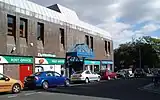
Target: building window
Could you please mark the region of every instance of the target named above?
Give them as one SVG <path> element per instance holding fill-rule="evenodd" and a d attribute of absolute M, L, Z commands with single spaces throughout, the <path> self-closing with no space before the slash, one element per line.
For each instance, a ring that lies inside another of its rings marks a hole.
<path fill-rule="evenodd" d="M 6 35 L 15 36 L 16 36 L 16 17 L 11 15 L 7 15 L 8 25 L 8 34 Z"/>
<path fill-rule="evenodd" d="M 85 35 L 85 41 L 88 46 L 89 46 L 89 36 L 87 35 Z"/>
<path fill-rule="evenodd" d="M 110 55 L 111 52 L 111 44 L 108 40 L 108 51 Z"/>
<path fill-rule="evenodd" d="M 106 40 L 105 43 L 105 53 L 108 54 L 108 45 Z"/>
<path fill-rule="evenodd" d="M 27 30 L 28 28 L 27 23 L 28 25 L 27 20 L 27 19 L 20 18 L 20 37 L 25 38 L 27 37 L 27 33 L 28 31 Z"/>
<path fill-rule="evenodd" d="M 63 45 L 63 49 L 65 47 L 65 43 L 64 36 L 64 29 L 60 28 L 60 34 L 61 34 L 60 38 L 61 44 Z"/>
<path fill-rule="evenodd" d="M 38 21 L 37 26 L 37 40 L 41 40 L 44 41 L 44 24 L 43 23 L 39 23 Z"/>
<path fill-rule="evenodd" d="M 93 51 L 93 37 L 91 36 L 90 38 L 91 48 Z"/>

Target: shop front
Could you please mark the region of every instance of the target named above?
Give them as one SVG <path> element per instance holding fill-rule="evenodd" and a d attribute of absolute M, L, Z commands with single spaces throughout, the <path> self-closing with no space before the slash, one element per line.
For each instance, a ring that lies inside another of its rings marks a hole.
<path fill-rule="evenodd" d="M 94 72 L 99 72 L 100 70 L 100 61 L 94 60 L 86 60 L 84 61 L 86 69 L 91 71 Z"/>
<path fill-rule="evenodd" d="M 6 55 L 4 56 L 0 56 L 0 73 L 6 74 L 7 75 L 13 78 L 21 80 L 23 83 L 24 78 L 27 76 L 32 74 L 33 72 L 33 57 L 25 56 L 12 56 Z"/>
<path fill-rule="evenodd" d="M 107 69 L 113 71 L 114 71 L 113 65 L 113 61 L 101 61 L 101 70 L 106 70 Z"/>
<path fill-rule="evenodd" d="M 63 58 L 56 58 L 48 57 L 44 57 L 42 58 L 35 58 L 35 72 L 48 71 L 53 71 L 57 72 L 61 74 L 63 74 L 63 70 L 62 72 L 63 68 L 64 70 L 63 66 L 65 62 L 65 59 Z"/>
<path fill-rule="evenodd" d="M 65 67 L 66 71 L 65 76 L 70 77 L 71 77 L 72 74 L 76 71 L 84 70 L 85 68 L 85 59 L 92 59 L 96 56 L 95 55 L 93 50 L 89 48 L 87 44 L 81 43 L 83 44 L 76 44 L 67 50 L 69 51 L 66 52 L 65 63 Z"/>

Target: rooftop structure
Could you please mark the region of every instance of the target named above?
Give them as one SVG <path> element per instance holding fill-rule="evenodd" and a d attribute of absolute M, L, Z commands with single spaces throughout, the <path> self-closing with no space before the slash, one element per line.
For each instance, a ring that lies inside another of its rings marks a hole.
<path fill-rule="evenodd" d="M 32 16 L 36 18 L 41 19 L 52 22 L 57 24 L 64 25 L 68 26 L 74 29 L 85 32 L 90 34 L 97 35 L 100 37 L 110 39 L 110 40 L 112 39 L 111 34 L 99 28 L 87 23 L 80 20 L 77 15 L 76 12 L 63 6 L 58 4 L 51 6 L 47 8 L 43 6 L 37 4 L 29 1 L 27 0 L 0 0 L 0 9 L 2 9 L 12 11 L 19 13 L 21 13 L 25 15 Z M 57 11 L 56 9 L 50 9 L 53 7 L 57 7 Z"/>

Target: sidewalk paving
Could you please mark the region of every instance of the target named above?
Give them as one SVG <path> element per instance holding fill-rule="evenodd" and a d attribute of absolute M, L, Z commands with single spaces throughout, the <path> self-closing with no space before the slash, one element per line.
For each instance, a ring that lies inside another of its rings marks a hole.
<path fill-rule="evenodd" d="M 146 85 L 143 87 L 139 88 L 140 90 L 144 90 L 150 92 L 158 94 L 160 94 L 160 86 L 155 87 L 153 83 L 149 83 L 151 84 Z"/>

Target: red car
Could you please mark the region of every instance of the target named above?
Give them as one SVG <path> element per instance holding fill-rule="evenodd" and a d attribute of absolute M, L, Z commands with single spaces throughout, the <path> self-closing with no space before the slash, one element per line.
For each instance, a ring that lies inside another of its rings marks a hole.
<path fill-rule="evenodd" d="M 117 79 L 117 74 L 114 72 L 108 71 L 110 70 L 104 70 L 106 71 L 101 71 L 100 76 L 101 74 L 101 79 L 105 80 L 109 80 L 115 78 L 113 79 Z"/>

